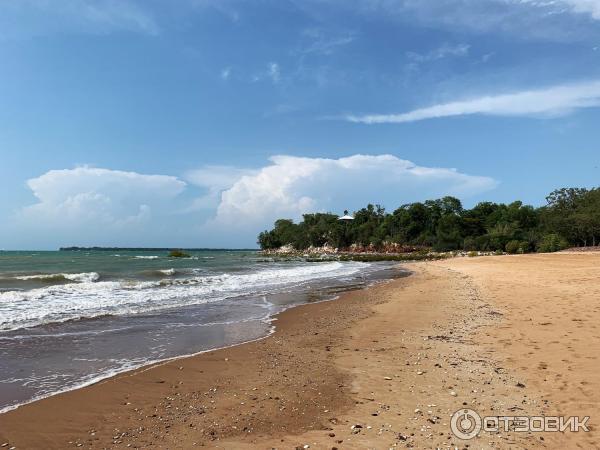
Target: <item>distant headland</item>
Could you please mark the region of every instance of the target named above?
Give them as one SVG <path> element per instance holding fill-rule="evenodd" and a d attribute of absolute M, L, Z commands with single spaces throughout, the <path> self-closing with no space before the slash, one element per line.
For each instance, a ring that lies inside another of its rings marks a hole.
<path fill-rule="evenodd" d="M 264 251 L 297 251 L 304 252 L 310 248 L 322 252 L 327 249 L 344 252 L 412 253 L 416 251 L 453 252 L 478 252 L 511 253 L 554 252 L 571 247 L 596 248 L 600 243 L 600 188 L 562 188 L 551 192 L 546 198 L 546 205 L 537 208 L 515 201 L 509 204 L 482 202 L 467 210 L 458 198 L 448 196 L 438 199 L 402 205 L 390 214 L 382 206 L 370 204 L 350 215 L 345 211 L 343 217 L 330 213 L 303 214 L 303 221 L 296 223 L 292 220 L 283 218 L 276 221 L 273 228 L 259 234 L 258 243 Z"/>

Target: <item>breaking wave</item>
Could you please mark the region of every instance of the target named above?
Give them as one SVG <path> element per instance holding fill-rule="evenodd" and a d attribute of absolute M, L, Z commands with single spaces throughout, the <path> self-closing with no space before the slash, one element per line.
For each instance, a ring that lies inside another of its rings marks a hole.
<path fill-rule="evenodd" d="M 143 313 L 177 307 L 202 304 L 242 295 L 261 294 L 278 291 L 287 287 L 320 279 L 348 276 L 358 273 L 370 264 L 356 262 L 333 262 L 292 267 L 263 269 L 244 273 L 214 274 L 203 274 L 193 271 L 187 278 L 173 278 L 177 271 L 173 269 L 165 269 L 160 271 L 165 278 L 151 281 L 128 280 L 108 281 L 99 281 L 99 275 L 95 272 L 76 274 L 32 275 L 26 277 L 57 276 L 76 282 L 47 286 L 32 290 L 0 292 L 0 330 L 6 331 L 74 320 L 110 315 L 122 315 Z"/>
<path fill-rule="evenodd" d="M 35 280 L 39 280 L 43 282 L 66 282 L 70 281 L 75 282 L 86 282 L 90 283 L 98 281 L 100 277 L 97 272 L 87 272 L 83 273 L 73 273 L 45 274 L 40 274 L 21 276 L 17 276 L 13 278 L 26 281 Z"/>

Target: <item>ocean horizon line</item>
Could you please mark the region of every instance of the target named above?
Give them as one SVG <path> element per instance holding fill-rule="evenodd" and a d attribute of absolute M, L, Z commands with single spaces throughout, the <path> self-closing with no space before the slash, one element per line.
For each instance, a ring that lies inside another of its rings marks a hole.
<path fill-rule="evenodd" d="M 68 247 L 60 247 L 57 249 L 0 249 L 0 252 L 45 252 L 68 251 L 170 251 L 175 249 L 189 251 L 260 251 L 260 248 L 214 248 L 208 247 L 196 248 L 180 247 L 176 246 L 170 247 L 113 247 L 91 246 L 88 247 L 70 246 Z"/>

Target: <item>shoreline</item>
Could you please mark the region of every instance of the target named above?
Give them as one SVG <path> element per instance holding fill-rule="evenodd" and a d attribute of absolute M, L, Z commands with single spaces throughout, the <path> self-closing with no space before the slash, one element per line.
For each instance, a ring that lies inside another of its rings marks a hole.
<path fill-rule="evenodd" d="M 132 376 L 138 373 L 155 368 L 168 363 L 174 362 L 180 359 L 190 358 L 198 356 L 204 353 L 225 350 L 237 346 L 260 341 L 269 337 L 275 333 L 275 326 L 272 326 L 267 334 L 258 338 L 221 347 L 217 347 L 212 349 L 202 350 L 198 352 L 168 358 L 154 361 L 148 361 L 137 367 L 130 368 L 100 376 L 89 381 L 83 382 L 82 384 L 71 387 L 29 400 L 19 404 L 0 408 L 0 417 L 4 414 L 16 410 L 20 408 L 52 397 L 86 388 L 103 382 L 119 376 Z M 277 313 L 264 321 L 269 322 L 274 321 Z"/>
<path fill-rule="evenodd" d="M 85 388 L 54 396 L 0 415 L 0 443 L 19 448 L 188 448 L 196 446 L 238 449 L 271 448 L 462 448 L 467 444 L 475 448 L 598 448 L 594 416 L 600 405 L 598 359 L 594 352 L 600 340 L 595 324 L 600 315 L 596 302 L 599 256 L 556 254 L 467 258 L 405 265 L 413 275 L 344 294 L 335 300 L 297 306 L 277 315 L 277 332 L 258 341 L 209 352 L 117 376 Z M 470 407 L 482 415 L 591 415 L 590 433 L 484 433 L 470 441 L 459 440 L 450 432 L 450 416 L 458 409 Z M 569 310 L 576 298 L 581 310 Z"/>
<path fill-rule="evenodd" d="M 4 407 L 0 407 L 0 417 L 5 414 L 31 404 L 56 396 L 86 388 L 109 380 L 116 377 L 123 376 L 131 376 L 169 363 L 173 363 L 179 360 L 196 357 L 206 353 L 224 350 L 243 345 L 260 341 L 269 337 L 276 333 L 276 323 L 279 315 L 287 311 L 304 305 L 335 301 L 341 296 L 348 292 L 358 291 L 378 285 L 387 283 L 399 278 L 410 276 L 410 272 L 402 268 L 396 266 L 392 268 L 397 273 L 390 278 L 374 280 L 362 288 L 355 288 L 334 295 L 330 298 L 325 298 L 304 303 L 287 305 L 282 307 L 278 312 L 271 314 L 259 320 L 269 326 L 269 329 L 265 335 L 253 339 L 245 340 L 228 345 L 202 350 L 196 352 L 145 362 L 138 366 L 115 371 L 100 375 L 76 385 L 59 390 L 46 395 L 39 396 L 18 404 Z M 401 270 L 406 274 L 401 274 Z"/>
<path fill-rule="evenodd" d="M 272 318 L 278 312 L 298 304 L 331 298 L 348 289 L 355 289 L 379 280 L 396 276 L 390 265 L 371 265 L 363 270 L 364 264 L 352 264 L 346 269 L 333 266 L 338 276 L 323 277 L 330 272 L 332 264 L 322 269 L 314 267 L 307 269 L 293 265 L 288 271 L 299 270 L 297 278 L 305 280 L 285 289 L 289 293 L 281 293 L 276 289 L 267 295 L 242 295 L 214 302 L 198 300 L 199 306 L 185 306 L 168 310 L 164 313 L 153 312 L 128 316 L 110 315 L 95 319 L 86 318 L 52 322 L 48 327 L 10 331 L 1 341 L 0 351 L 5 361 L 2 380 L 6 382 L 0 385 L 0 415 L 24 405 L 55 395 L 89 386 L 108 378 L 137 369 L 247 342 L 272 334 Z M 347 272 L 353 274 L 346 279 L 341 276 Z M 313 279 L 303 275 L 306 270 Z M 78 282 L 67 286 L 79 287 Z M 89 283 L 90 288 L 95 288 L 95 283 Z"/>
<path fill-rule="evenodd" d="M 0 415 L 0 445 L 7 442 L 7 447 L 24 448 L 34 448 L 39 445 L 48 448 L 63 448 L 63 446 L 73 446 L 80 447 L 79 443 L 74 441 L 57 441 L 46 433 L 31 440 L 28 435 L 30 430 L 25 426 L 24 434 L 17 433 L 17 441 L 25 437 L 25 447 L 4 435 L 6 430 L 12 427 L 3 423 L 9 418 L 8 422 L 17 423 L 21 425 L 26 422 L 36 422 L 36 420 L 26 421 L 19 419 L 14 422 L 9 419 L 16 415 L 28 416 L 32 410 L 34 416 L 40 414 L 49 419 L 48 412 L 54 408 L 53 403 L 62 404 L 64 399 L 69 397 L 75 399 L 75 403 L 79 403 L 77 397 L 84 395 L 91 390 L 102 390 L 105 385 L 122 383 L 132 378 L 137 378 L 164 368 L 173 369 L 173 365 L 196 361 L 200 358 L 217 354 L 222 354 L 228 351 L 239 352 L 249 345 L 257 344 L 275 336 L 280 332 L 286 329 L 286 323 L 294 322 L 292 316 L 304 308 L 311 308 L 340 301 L 344 298 L 363 291 L 383 286 L 398 279 L 406 278 L 402 276 L 376 282 L 363 288 L 343 292 L 333 298 L 289 306 L 269 318 L 268 322 L 278 322 L 278 325 L 272 325 L 270 332 L 264 336 L 252 340 L 214 349 L 201 351 L 191 355 L 183 355 L 121 372 L 87 385 L 55 394 L 23 404 Z M 226 356 L 222 361 L 229 361 Z M 181 370 L 181 366 L 177 366 L 177 370 Z"/>

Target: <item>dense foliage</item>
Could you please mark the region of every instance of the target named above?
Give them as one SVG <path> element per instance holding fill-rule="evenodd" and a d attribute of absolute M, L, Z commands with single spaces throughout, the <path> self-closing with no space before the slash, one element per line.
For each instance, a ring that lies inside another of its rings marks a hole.
<path fill-rule="evenodd" d="M 440 199 L 403 205 L 390 214 L 378 205 L 370 205 L 355 212 L 353 221 L 340 221 L 337 215 L 326 213 L 304 214 L 302 222 L 296 224 L 292 220 L 284 219 L 277 220 L 273 229 L 259 234 L 258 242 L 262 249 L 271 249 L 289 245 L 299 250 L 327 245 L 345 250 L 354 244 L 379 249 L 390 244 L 397 244 L 430 247 L 438 251 L 458 250 L 503 251 L 510 253 L 524 253 L 532 251 L 556 251 L 569 246 L 584 246 L 600 244 L 600 189 L 563 188 L 552 192 L 546 199 L 548 204 L 538 209 L 518 201 L 508 204 L 481 202 L 471 209 L 464 209 L 459 199 L 448 196 Z"/>

